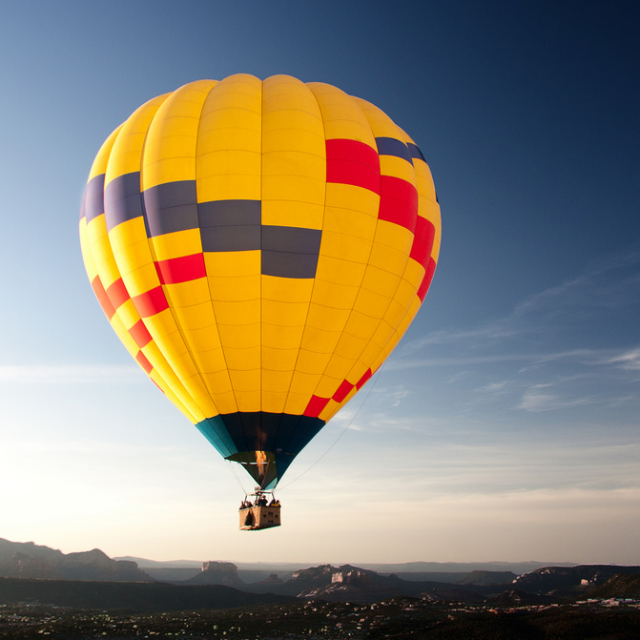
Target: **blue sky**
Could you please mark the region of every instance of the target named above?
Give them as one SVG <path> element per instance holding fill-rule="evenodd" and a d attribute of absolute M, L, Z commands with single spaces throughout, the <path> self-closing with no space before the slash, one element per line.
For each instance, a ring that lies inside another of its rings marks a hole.
<path fill-rule="evenodd" d="M 522 561 L 639 564 L 640 499 L 640 221 L 637 188 L 640 163 L 639 5 L 633 2 L 356 2 L 88 2 L 5 2 L 0 13 L 0 209 L 3 231 L 0 241 L 0 441 L 3 453 L 0 469 L 1 538 L 50 545 L 68 552 L 98 547 L 112 556 L 129 554 L 156 559 L 282 560 L 299 562 Z M 240 71 L 264 78 L 277 73 L 333 84 L 382 108 L 418 142 L 432 170 L 442 209 L 443 241 L 439 266 L 423 309 L 383 369 L 292 464 L 281 485 L 284 527 L 255 535 L 235 530 L 244 482 L 146 379 L 119 344 L 94 298 L 81 263 L 77 227 L 80 198 L 93 157 L 108 134 L 144 101 L 199 78 L 220 79 Z"/>

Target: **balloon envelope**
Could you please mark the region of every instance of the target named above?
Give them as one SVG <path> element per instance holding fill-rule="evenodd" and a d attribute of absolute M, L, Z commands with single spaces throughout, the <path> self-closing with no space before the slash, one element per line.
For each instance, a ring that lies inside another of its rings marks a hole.
<path fill-rule="evenodd" d="M 376 107 L 324 83 L 304 83 L 289 76 L 274 76 L 262 81 L 250 75 L 235 75 L 220 81 L 196 81 L 146 102 L 107 138 L 94 161 L 84 193 L 80 219 L 80 239 L 86 270 L 96 295 L 115 332 L 144 371 L 226 459 L 241 463 L 263 490 L 273 488 L 297 454 L 327 422 L 372 376 L 402 337 L 424 299 L 434 273 L 440 245 L 440 211 L 429 169 L 415 142 Z"/>

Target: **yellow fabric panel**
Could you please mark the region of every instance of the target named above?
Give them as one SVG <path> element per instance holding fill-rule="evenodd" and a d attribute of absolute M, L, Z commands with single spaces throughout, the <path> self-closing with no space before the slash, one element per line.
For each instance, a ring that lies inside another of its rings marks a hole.
<path fill-rule="evenodd" d="M 152 370 L 149 375 L 149 376 L 163 392 L 170 401 L 180 411 L 193 423 L 197 422 L 193 415 L 191 413 L 183 404 L 178 397 L 162 378 L 156 370 Z"/>
<path fill-rule="evenodd" d="M 200 372 L 204 374 L 203 377 L 211 375 L 225 374 L 221 380 L 217 380 L 217 384 L 222 384 L 222 380 L 223 378 L 228 380 L 227 365 L 224 357 L 224 353 L 221 346 L 207 351 L 202 351 L 195 354 L 195 358 L 197 361 Z M 223 391 L 230 390 L 230 386 L 227 390 L 226 388 L 220 389 Z"/>
<path fill-rule="evenodd" d="M 209 322 L 214 319 L 210 304 L 203 304 L 174 310 L 174 316 L 182 331 L 188 331 L 194 354 L 210 351 L 212 349 L 222 348 L 219 337 L 216 324 Z"/>
<path fill-rule="evenodd" d="M 328 331 L 335 332 L 342 331 L 349 317 L 351 310 L 343 309 L 337 309 L 325 306 L 325 305 L 312 302 L 309 307 L 309 310 L 306 322 L 306 326 Z"/>
<path fill-rule="evenodd" d="M 399 127 L 381 110 L 374 105 L 360 98 L 354 97 L 355 102 L 359 106 L 369 123 L 372 131 L 375 137 L 390 137 L 402 140 L 405 139 L 406 135 L 403 130 Z"/>
<path fill-rule="evenodd" d="M 349 308 L 353 305 L 347 301 L 347 307 L 338 299 L 353 300 L 357 294 L 366 270 L 366 264 L 349 261 L 320 254 L 316 275 L 316 284 L 314 290 L 314 301 L 334 308 Z"/>
<path fill-rule="evenodd" d="M 105 174 L 107 166 L 113 145 L 123 126 L 124 122 L 116 128 L 109 136 L 103 144 L 93 162 L 92 165 L 87 182 L 90 182 L 95 177 L 102 174 Z"/>
<path fill-rule="evenodd" d="M 345 327 L 345 331 L 350 334 L 372 336 L 379 324 L 379 318 L 368 316 L 354 310 L 351 314 L 348 322 Z"/>
<path fill-rule="evenodd" d="M 350 359 L 356 361 L 359 356 L 366 345 L 368 341 L 364 338 L 350 334 L 344 333 L 335 349 L 335 354 L 347 359 Z"/>
<path fill-rule="evenodd" d="M 283 347 L 271 347 L 263 339 L 261 350 L 262 357 L 261 361 L 263 370 L 282 372 L 289 372 L 289 376 L 294 369 L 299 348 L 299 343 L 302 332 L 301 330 L 296 340 L 290 340 L 297 346 L 288 349 Z"/>
<path fill-rule="evenodd" d="M 313 298 L 328 306 L 337 309 L 349 310 L 353 307 L 359 293 L 359 286 L 345 285 L 318 278 L 316 281 L 316 287 L 317 295 Z"/>
<path fill-rule="evenodd" d="M 419 186 L 418 189 L 420 194 L 435 203 L 437 200 L 435 187 L 429 166 L 424 162 L 417 160 L 414 163 L 417 182 Z"/>
<path fill-rule="evenodd" d="M 392 338 L 396 330 L 386 321 L 381 322 L 377 328 L 376 331 L 372 337 L 372 341 L 382 350 Z"/>
<path fill-rule="evenodd" d="M 291 370 L 280 371 L 263 368 L 261 375 L 261 385 L 263 390 L 265 391 L 282 394 L 286 397 L 286 393 L 289 388 L 292 375 L 293 367 L 292 365 Z"/>
<path fill-rule="evenodd" d="M 408 260 L 403 278 L 407 283 L 416 292 L 421 284 L 424 277 L 425 271 L 424 267 L 413 260 Z"/>
<path fill-rule="evenodd" d="M 359 311 L 365 315 L 372 317 L 383 318 L 389 303 L 389 299 L 375 292 L 370 291 L 366 289 L 361 289 L 353 307 L 355 310 Z"/>
<path fill-rule="evenodd" d="M 227 365 L 230 371 L 236 371 L 258 370 L 260 359 L 260 346 L 241 348 L 226 348 L 223 342 L 223 348 Z"/>
<path fill-rule="evenodd" d="M 383 244 L 387 246 L 392 247 L 406 254 L 407 258 L 409 257 L 414 238 L 414 234 L 407 229 L 397 224 L 384 220 L 379 220 L 376 232 L 375 242 Z"/>
<path fill-rule="evenodd" d="M 161 336 L 167 336 L 176 334 L 178 332 L 175 320 L 170 310 L 166 309 L 161 312 L 144 319 L 145 324 L 155 341 Z M 184 347 L 183 351 L 187 349 Z"/>
<path fill-rule="evenodd" d="M 140 316 L 133 303 L 130 299 L 121 305 L 116 311 L 116 313 L 126 328 L 129 329 L 135 325 L 140 320 Z"/>
<path fill-rule="evenodd" d="M 263 322 L 261 325 L 261 344 L 272 349 L 283 350 L 294 350 L 299 348 L 304 329 L 304 325 L 291 326 L 272 324 Z"/>
<path fill-rule="evenodd" d="M 148 345 L 144 346 L 141 350 L 157 372 L 166 382 L 173 392 L 197 421 L 204 419 L 204 417 L 189 393 L 178 378 L 171 364 L 165 358 L 155 341 L 152 340 Z"/>
<path fill-rule="evenodd" d="M 300 328 L 304 326 L 305 320 L 308 310 L 308 304 L 305 302 L 284 302 L 266 299 L 263 298 L 261 302 L 261 316 L 263 326 L 268 326 L 281 327 L 286 331 L 292 328 Z"/>
<path fill-rule="evenodd" d="M 87 232 L 88 246 L 91 253 L 96 270 L 105 289 L 106 289 L 114 282 L 120 278 L 120 272 L 114 259 L 106 230 L 105 215 L 100 215 L 89 222 L 87 226 Z"/>
<path fill-rule="evenodd" d="M 235 395 L 232 391 L 227 393 L 216 393 L 215 398 L 216 405 L 220 414 L 225 414 L 234 413 L 238 411 L 238 404 Z"/>
<path fill-rule="evenodd" d="M 252 276 L 260 273 L 261 265 L 261 260 L 260 251 L 241 251 L 231 252 L 209 253 L 204 253 L 205 265 L 207 274 L 224 274 L 235 277 L 246 276 Z"/>
<path fill-rule="evenodd" d="M 212 275 L 208 275 L 208 282 L 210 290 L 211 298 L 214 302 L 214 310 L 216 301 L 228 302 L 243 301 L 254 299 L 259 299 L 260 293 L 260 280 L 257 274 L 248 276 L 236 276 L 232 277 L 223 275 L 219 276 Z M 205 262 L 207 257 L 209 254 L 205 254 Z M 208 268 L 207 273 L 211 274 Z"/>
<path fill-rule="evenodd" d="M 230 369 L 230 375 L 233 388 L 235 392 L 240 391 L 246 393 L 257 391 L 260 387 L 260 369 L 248 370 L 242 370 Z"/>
<path fill-rule="evenodd" d="M 170 94 L 165 94 L 149 101 L 136 110 L 123 125 L 113 145 L 109 159 L 105 179 L 105 186 L 115 178 L 130 173 L 141 171 L 141 158 L 148 128 L 159 107 Z"/>
<path fill-rule="evenodd" d="M 255 322 L 250 324 L 239 326 L 232 324 L 228 325 L 218 322 L 218 328 L 220 339 L 223 349 L 232 348 L 242 348 L 260 346 L 260 322 Z"/>
<path fill-rule="evenodd" d="M 373 192 L 363 188 L 351 185 L 335 183 L 326 183 L 326 208 L 324 228 L 357 236 L 373 238 L 379 210 L 380 196 Z"/>
<path fill-rule="evenodd" d="M 342 381 L 346 378 L 356 360 L 354 357 L 346 357 L 336 352 L 335 351 L 332 357 L 328 364 L 324 374 L 328 377 Z"/>
<path fill-rule="evenodd" d="M 284 278 L 262 275 L 261 279 L 262 299 L 287 303 L 287 302 L 304 303 L 308 304 L 313 288 L 313 281 L 308 279 Z"/>
<path fill-rule="evenodd" d="M 300 81 L 287 76 L 273 76 L 262 83 L 262 137 L 261 141 L 262 167 L 262 224 L 321 229 L 325 194 L 326 170 L 326 151 L 323 124 L 318 104 L 312 92 Z M 298 206 L 282 207 L 281 202 L 295 201 Z"/>
<path fill-rule="evenodd" d="M 174 312 L 178 309 L 201 304 L 205 302 L 210 302 L 210 296 L 207 278 L 203 277 L 193 280 L 180 283 L 162 285 L 168 302 Z"/>
<path fill-rule="evenodd" d="M 320 419 L 328 422 L 330 418 L 334 416 L 340 408 L 346 404 L 348 400 L 343 401 L 342 403 L 338 403 L 334 400 L 330 400 L 323 410 L 319 415 Z M 349 399 L 353 396 L 348 396 Z"/>
<path fill-rule="evenodd" d="M 119 270 L 122 274 L 128 274 L 142 267 L 147 267 L 152 263 L 148 240 L 145 237 L 138 242 L 124 246 L 115 246 L 112 241 L 113 254 Z M 135 220 L 131 220 L 114 227 L 112 232 L 121 227 L 127 226 Z M 109 237 L 112 237 L 110 233 Z"/>
<path fill-rule="evenodd" d="M 343 380 L 341 378 L 340 380 L 330 377 L 325 374 L 323 374 L 319 381 L 315 391 L 315 395 L 322 398 L 330 398 L 336 391 L 340 386 Z"/>
<path fill-rule="evenodd" d="M 262 204 L 262 216 L 263 220 L 269 220 L 268 224 L 273 225 L 289 227 L 295 226 L 300 228 L 321 229 L 324 210 L 323 206 L 315 203 L 303 202 L 296 200 L 287 201 L 283 200 L 265 200 Z M 275 177 L 270 183 L 271 188 L 281 177 Z M 282 190 L 286 189 L 286 178 L 282 178 Z M 263 197 L 268 198 L 270 193 L 263 191 Z M 300 197 L 304 197 L 301 192 Z"/>
<path fill-rule="evenodd" d="M 417 187 L 416 173 L 412 164 L 403 158 L 387 155 L 382 155 L 380 158 L 380 163 L 381 175 L 390 176 L 405 180 Z"/>
<path fill-rule="evenodd" d="M 227 78 L 218 83 L 209 93 L 203 107 L 199 126 L 196 171 L 198 202 L 232 199 L 246 199 L 259 200 L 261 191 L 261 132 L 262 82 L 256 78 L 243 73 Z"/>
<path fill-rule="evenodd" d="M 261 392 L 261 411 L 272 413 L 282 413 L 286 402 L 287 394 L 286 392 L 275 392 L 265 389 L 264 384 L 264 373 L 263 376 L 263 384 Z"/>
<path fill-rule="evenodd" d="M 128 291 L 131 297 L 136 297 L 161 285 L 158 276 L 154 262 L 150 261 L 146 264 L 133 271 L 122 275 L 123 280 Z"/>
<path fill-rule="evenodd" d="M 362 287 L 366 289 L 377 293 L 389 299 L 391 299 L 399 285 L 401 278 L 398 276 L 372 265 L 369 265 L 363 278 Z"/>
<path fill-rule="evenodd" d="M 295 370 L 285 407 L 285 412 L 292 413 L 290 408 L 292 404 L 297 404 L 302 397 L 306 397 L 307 401 L 302 409 L 304 411 L 308 402 L 313 394 L 316 388 L 320 378 L 320 374 L 310 374 Z"/>
<path fill-rule="evenodd" d="M 328 354 L 332 353 L 341 335 L 341 330 L 335 331 L 331 331 L 307 325 L 304 330 L 303 338 L 301 344 L 301 348 L 317 353 Z"/>
<path fill-rule="evenodd" d="M 323 372 L 327 365 L 331 356 L 331 352 L 313 352 L 302 348 L 299 353 L 298 359 L 296 363 L 296 372 L 319 375 Z"/>
<path fill-rule="evenodd" d="M 233 325 L 242 327 L 259 323 L 260 319 L 260 299 L 252 299 L 230 302 L 216 302 L 215 315 L 216 320 L 219 325 Z"/>
<path fill-rule="evenodd" d="M 153 237 L 148 240 L 153 254 L 157 261 L 162 261 L 184 256 L 197 254 L 202 252 L 202 245 L 199 229 L 190 229 Z"/>
<path fill-rule="evenodd" d="M 407 254 L 393 247 L 377 243 L 373 247 L 369 259 L 369 266 L 397 276 L 403 276 L 409 263 L 414 261 L 408 260 Z"/>
<path fill-rule="evenodd" d="M 351 139 L 364 142 L 375 149 L 375 140 L 368 123 L 361 110 L 352 97 L 335 87 L 321 83 L 308 83 L 307 85 L 314 94 L 319 104 L 323 120 L 325 135 L 326 139 Z"/>
<path fill-rule="evenodd" d="M 366 264 L 370 254 L 372 246 L 371 239 L 329 231 L 325 229 L 322 235 L 322 242 L 321 259 L 327 256 L 331 256 L 336 257 L 344 261 L 349 261 L 361 264 Z"/>
<path fill-rule="evenodd" d="M 287 396 L 287 400 L 283 411 L 290 414 L 297 415 L 302 415 L 308 404 L 310 397 L 306 392 L 302 394 L 291 392 L 289 392 Z"/>
<path fill-rule="evenodd" d="M 200 114 L 207 95 L 217 81 L 203 80 L 187 84 L 172 93 L 158 109 L 149 127 L 144 147 L 142 187 L 145 190 L 163 183 L 195 179 L 196 167 L 194 162 L 197 142 Z"/>

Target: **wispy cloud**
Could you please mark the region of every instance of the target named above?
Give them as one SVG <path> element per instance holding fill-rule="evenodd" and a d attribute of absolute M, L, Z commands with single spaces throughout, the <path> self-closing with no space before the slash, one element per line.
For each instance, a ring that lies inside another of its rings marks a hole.
<path fill-rule="evenodd" d="M 76 365 L 0 365 L 0 383 L 45 384 L 111 383 L 127 383 L 144 380 L 144 376 L 135 365 L 100 366 Z"/>

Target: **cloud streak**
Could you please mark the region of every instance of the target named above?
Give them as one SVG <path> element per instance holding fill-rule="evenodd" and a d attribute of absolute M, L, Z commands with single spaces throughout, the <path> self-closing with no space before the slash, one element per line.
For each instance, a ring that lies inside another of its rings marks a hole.
<path fill-rule="evenodd" d="M 47 384 L 110 383 L 114 384 L 135 382 L 145 380 L 137 366 L 131 365 L 102 366 L 80 365 L 0 365 L 0 384 L 16 383 L 23 384 Z"/>

